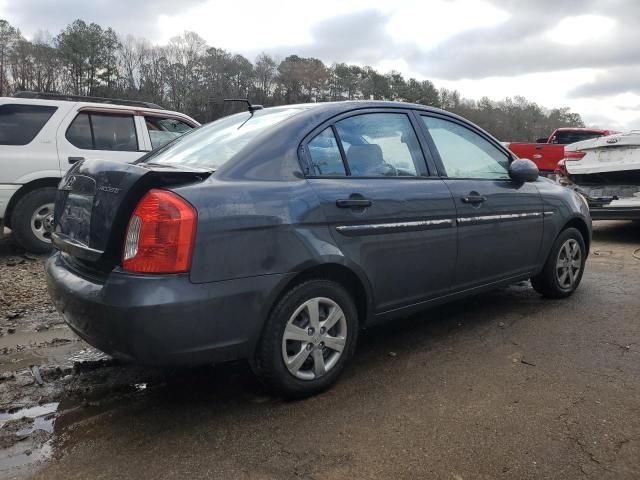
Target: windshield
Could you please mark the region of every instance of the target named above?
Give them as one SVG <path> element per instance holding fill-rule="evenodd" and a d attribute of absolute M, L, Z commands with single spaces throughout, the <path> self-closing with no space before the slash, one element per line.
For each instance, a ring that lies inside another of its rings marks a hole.
<path fill-rule="evenodd" d="M 245 112 L 227 117 L 203 126 L 188 133 L 179 139 L 145 158 L 144 162 L 162 165 L 199 167 L 209 169 L 217 169 L 230 159 L 256 137 L 270 128 L 301 111 L 300 107 L 294 108 L 275 108 L 257 111 L 253 113 Z"/>

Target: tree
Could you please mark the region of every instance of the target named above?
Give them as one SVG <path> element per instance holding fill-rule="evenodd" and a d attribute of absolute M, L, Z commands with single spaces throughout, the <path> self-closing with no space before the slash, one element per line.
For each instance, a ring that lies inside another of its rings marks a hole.
<path fill-rule="evenodd" d="M 15 43 L 21 39 L 20 31 L 12 26 L 5 19 L 0 19 L 0 96 L 4 96 L 6 89 L 6 60 L 11 51 L 11 50 Z"/>
<path fill-rule="evenodd" d="M 260 53 L 253 64 L 241 55 L 207 45 L 204 39 L 194 32 L 186 32 L 171 39 L 167 45 L 152 45 L 147 39 L 131 37 L 119 38 L 112 29 L 77 19 L 54 38 L 47 34 L 38 34 L 32 41 L 22 38 L 19 31 L 4 20 L 0 20 L 0 94 L 21 89 L 46 92 L 98 95 L 145 100 L 187 113 L 202 122 L 210 121 L 245 108 L 236 103 L 224 103 L 223 99 L 231 97 L 247 98 L 254 102 L 271 105 L 332 100 L 396 100 L 440 107 L 462 115 L 504 140 L 531 141 L 560 126 L 584 126 L 581 116 L 565 107 L 548 110 L 522 97 L 508 98 L 498 101 L 485 97 L 478 100 L 464 99 L 457 90 L 437 89 L 430 80 L 405 79 L 400 72 L 381 73 L 374 68 L 338 63 L 328 67 L 319 59 L 290 55 L 280 62 L 267 53 Z"/>
<path fill-rule="evenodd" d="M 272 86 L 277 74 L 277 64 L 273 57 L 263 52 L 256 59 L 254 69 L 254 76 L 255 80 L 257 101 L 260 103 L 266 103 L 267 98 L 272 94 Z"/>
<path fill-rule="evenodd" d="M 56 42 L 62 63 L 66 68 L 67 77 L 73 94 L 93 95 L 97 87 L 103 83 L 109 89 L 117 66 L 115 54 L 119 44 L 116 34 L 111 28 L 104 30 L 98 25 L 94 23 L 87 25 L 83 20 L 76 20 L 58 35 Z"/>

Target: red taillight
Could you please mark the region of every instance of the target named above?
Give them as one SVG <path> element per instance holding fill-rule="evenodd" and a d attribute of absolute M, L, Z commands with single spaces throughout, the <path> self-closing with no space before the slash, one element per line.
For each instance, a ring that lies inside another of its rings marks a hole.
<path fill-rule="evenodd" d="M 565 155 L 564 160 L 569 161 L 574 161 L 581 160 L 586 154 L 585 152 L 579 151 L 566 151 L 565 149 Z"/>
<path fill-rule="evenodd" d="M 148 273 L 176 273 L 187 272 L 190 268 L 197 221 L 197 213 L 191 205 L 179 196 L 169 191 L 153 189 L 144 196 L 135 208 L 129 223 L 123 253 L 123 269 L 131 272 Z"/>
<path fill-rule="evenodd" d="M 561 176 L 568 177 L 568 172 L 566 166 L 566 160 L 564 159 L 559 161 L 555 170 L 554 173 Z"/>

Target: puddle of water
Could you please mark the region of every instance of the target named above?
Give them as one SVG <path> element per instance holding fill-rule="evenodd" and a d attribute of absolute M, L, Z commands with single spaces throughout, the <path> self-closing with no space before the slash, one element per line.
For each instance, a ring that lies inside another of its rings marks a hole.
<path fill-rule="evenodd" d="M 49 440 L 36 449 L 31 449 L 29 444 L 23 445 L 27 442 L 19 442 L 8 448 L 0 451 L 0 476 L 11 474 L 13 478 L 19 473 L 33 468 L 38 464 L 46 461 L 51 458 L 53 452 L 52 441 Z"/>
<path fill-rule="evenodd" d="M 52 441 L 50 436 L 53 432 L 56 412 L 59 406 L 59 401 L 30 407 L 7 412 L 0 412 L 0 430 L 10 426 L 11 422 L 22 422 L 27 424 L 13 432 L 16 438 L 16 442 L 0 451 L 0 476 L 10 475 L 14 476 L 23 471 L 29 470 L 36 465 L 49 459 L 52 454 Z M 10 429 L 6 434 L 11 435 Z"/>
<path fill-rule="evenodd" d="M 18 331 L 13 334 L 8 334 L 0 337 L 0 349 L 5 347 L 9 348 L 13 348 L 19 345 L 25 345 L 38 344 L 46 342 L 51 342 L 57 338 L 65 340 L 76 340 L 77 338 L 69 328 L 65 327 L 59 328 L 52 328 L 48 330 L 36 331 Z"/>
<path fill-rule="evenodd" d="M 34 406 L 21 409 L 11 412 L 0 412 L 0 428 L 2 428 L 6 422 L 26 418 L 34 419 L 56 412 L 60 402 L 54 402 L 41 405 Z"/>
<path fill-rule="evenodd" d="M 79 341 L 71 341 L 57 345 L 46 345 L 41 347 L 29 349 L 11 353 L 0 357 L 0 372 L 5 372 L 18 371 L 29 367 L 33 365 L 50 365 L 73 366 L 73 362 L 69 362 L 69 356 L 78 351 L 87 350 L 86 343 Z"/>

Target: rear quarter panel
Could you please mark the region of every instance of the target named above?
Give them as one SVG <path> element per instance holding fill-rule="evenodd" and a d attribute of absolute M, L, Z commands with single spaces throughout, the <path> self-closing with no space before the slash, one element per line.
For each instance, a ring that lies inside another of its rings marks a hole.
<path fill-rule="evenodd" d="M 198 224 L 190 278 L 193 283 L 211 282 L 244 277 L 299 271 L 309 266 L 326 261 L 345 262 L 341 252 L 334 244 L 317 197 L 305 179 L 286 181 L 222 181 L 212 177 L 203 183 L 174 189 L 198 209 Z"/>

